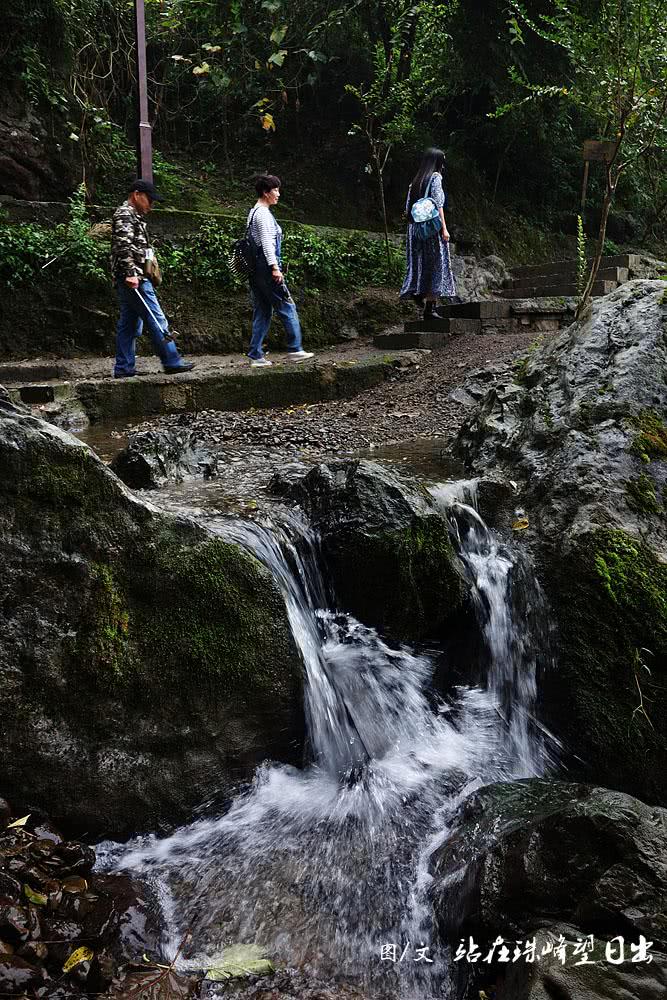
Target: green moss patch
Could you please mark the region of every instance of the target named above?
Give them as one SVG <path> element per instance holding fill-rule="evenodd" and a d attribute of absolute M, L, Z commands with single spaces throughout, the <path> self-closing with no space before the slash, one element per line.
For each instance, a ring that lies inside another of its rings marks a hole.
<path fill-rule="evenodd" d="M 409 528 L 372 535 L 355 534 L 338 543 L 332 560 L 337 589 L 344 604 L 361 620 L 375 624 L 394 639 L 401 641 L 438 636 L 448 620 L 463 604 L 465 589 L 462 579 L 456 569 L 456 558 L 443 519 L 434 516 L 417 518 Z"/>
<path fill-rule="evenodd" d="M 564 741 L 566 749 L 577 754 L 576 766 L 587 780 L 629 792 L 649 802 L 664 802 L 667 798 L 667 692 L 665 682 L 667 667 L 667 568 L 643 542 L 619 530 L 601 530 L 576 539 L 576 547 L 565 555 L 555 552 L 550 555 L 549 595 L 557 629 L 554 670 L 545 672 L 542 694 L 547 722 Z M 642 695 L 648 718 L 637 711 Z M 642 660 L 652 673 L 640 668 Z"/>
<path fill-rule="evenodd" d="M 626 492 L 628 499 L 628 506 L 637 513 L 645 515 L 658 514 L 662 513 L 663 508 L 657 497 L 655 485 L 650 476 L 643 472 L 638 476 L 626 482 Z"/>
<path fill-rule="evenodd" d="M 632 421 L 638 433 L 633 440 L 630 451 L 637 455 L 645 462 L 655 459 L 665 459 L 667 455 L 667 427 L 659 414 L 652 410 L 645 410 Z"/>

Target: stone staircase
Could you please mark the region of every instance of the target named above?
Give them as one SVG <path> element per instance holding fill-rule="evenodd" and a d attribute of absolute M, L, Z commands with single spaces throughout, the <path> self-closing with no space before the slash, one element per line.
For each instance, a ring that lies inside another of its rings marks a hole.
<path fill-rule="evenodd" d="M 577 260 L 563 260 L 554 262 L 513 267 L 498 298 L 438 307 L 440 312 L 447 312 L 447 319 L 426 321 L 422 319 L 406 322 L 403 330 L 391 330 L 374 337 L 374 346 L 388 350 L 421 348 L 442 349 L 450 337 L 466 333 L 510 333 L 528 330 L 537 334 L 557 332 L 573 321 L 576 304 Z M 606 295 L 628 280 L 640 263 L 640 255 L 622 254 L 603 258 L 593 290 L 593 296 Z"/>
<path fill-rule="evenodd" d="M 511 278 L 504 284 L 503 297 L 511 299 L 527 299 L 551 297 L 573 297 L 577 295 L 577 260 L 564 260 L 548 263 L 518 266 L 511 269 Z M 593 296 L 606 295 L 623 283 L 629 280 L 630 272 L 638 266 L 639 260 L 638 255 L 622 254 L 620 255 L 603 257 L 593 289 Z"/>

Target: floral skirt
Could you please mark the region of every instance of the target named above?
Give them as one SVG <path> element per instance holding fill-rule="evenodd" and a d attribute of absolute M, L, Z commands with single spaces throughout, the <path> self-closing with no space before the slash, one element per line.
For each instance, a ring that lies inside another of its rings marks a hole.
<path fill-rule="evenodd" d="M 415 237 L 412 223 L 408 228 L 406 248 L 407 256 L 406 276 L 400 294 L 402 298 L 416 295 L 440 297 L 452 297 L 456 295 L 456 287 L 451 264 L 449 243 L 444 241 L 439 234 L 426 241 L 422 241 Z"/>

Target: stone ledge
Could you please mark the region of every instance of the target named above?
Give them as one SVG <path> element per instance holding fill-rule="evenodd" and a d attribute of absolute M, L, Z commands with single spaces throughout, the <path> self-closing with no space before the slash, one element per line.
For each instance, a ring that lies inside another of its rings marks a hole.
<path fill-rule="evenodd" d="M 109 378 L 80 381 L 41 383 L 30 382 L 7 386 L 10 397 L 14 402 L 41 404 L 47 402 L 45 394 L 67 407 L 70 412 L 77 410 L 92 422 L 110 419 L 135 418 L 208 409 L 238 411 L 254 407 L 265 408 L 351 397 L 381 383 L 393 373 L 397 363 L 403 366 L 413 360 L 423 361 L 424 356 L 421 352 L 412 357 L 403 353 L 395 357 L 379 355 L 347 360 L 296 364 L 287 363 L 264 369 L 238 368 L 205 373 L 194 372 L 172 377 L 157 373 L 135 378 L 116 380 Z"/>

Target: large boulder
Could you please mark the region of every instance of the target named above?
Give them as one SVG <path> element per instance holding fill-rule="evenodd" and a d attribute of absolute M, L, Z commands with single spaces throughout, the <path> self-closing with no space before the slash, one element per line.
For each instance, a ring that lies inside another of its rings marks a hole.
<path fill-rule="evenodd" d="M 475 986 L 483 988 L 489 975 L 502 1000 L 536 1000 L 554 996 L 583 1000 L 606 1000 L 611 996 L 631 995 L 639 1000 L 658 1000 L 667 981 L 667 921 L 664 914 L 667 895 L 667 810 L 648 806 L 625 794 L 589 786 L 538 778 L 486 786 L 466 800 L 453 820 L 450 835 L 433 857 L 432 900 L 442 935 L 454 947 L 472 935 L 484 957 L 498 936 L 508 942 L 511 956 L 516 942 L 538 938 L 538 959 L 530 969 L 523 957 L 516 963 L 481 962 L 478 970 L 460 965 L 459 974 L 464 980 L 469 972 L 476 976 Z M 651 942 L 653 962 L 643 970 L 631 964 L 632 945 L 639 945 L 642 937 Z M 576 968 L 575 943 L 593 934 L 595 949 L 587 969 Z M 618 935 L 624 938 L 627 964 L 623 970 L 606 960 L 606 952 L 616 959 L 618 945 L 611 943 Z M 561 934 L 567 943 L 564 963 L 552 949 Z M 624 973 L 628 994 L 620 993 Z M 550 992 L 548 986 L 554 980 L 561 985 Z"/>
<path fill-rule="evenodd" d="M 272 489 L 290 496 L 301 504 L 320 535 L 323 553 L 331 573 L 336 595 L 342 606 L 368 625 L 374 626 L 396 641 L 438 638 L 454 616 L 463 606 L 466 594 L 463 570 L 451 545 L 448 522 L 425 488 L 409 482 L 382 466 L 366 460 L 344 460 L 316 466 L 304 476 L 287 481 L 284 476 L 274 477 Z"/>
<path fill-rule="evenodd" d="M 293 760 L 303 731 L 300 663 L 281 596 L 266 569 L 249 553 L 214 536 L 189 519 L 171 517 L 136 499 L 87 447 L 64 432 L 25 413 L 0 397 L 0 539 L 2 546 L 0 661 L 3 724 L 0 736 L 0 787 L 18 806 L 42 808 L 69 829 L 118 835 L 188 815 L 193 806 L 225 795 L 235 782 L 249 778 L 258 762 L 268 756 Z"/>
<path fill-rule="evenodd" d="M 515 369 L 514 377 L 497 382 L 462 429 L 457 449 L 473 473 L 502 475 L 516 484 L 514 518 L 518 523 L 517 542 L 532 549 L 551 606 L 557 637 L 556 667 L 542 677 L 543 712 L 548 725 L 561 737 L 571 754 L 572 774 L 661 803 L 667 802 L 667 526 L 665 511 L 667 471 L 667 359 L 665 283 L 655 281 L 633 281 L 600 300 L 565 333 L 534 348 Z"/>

